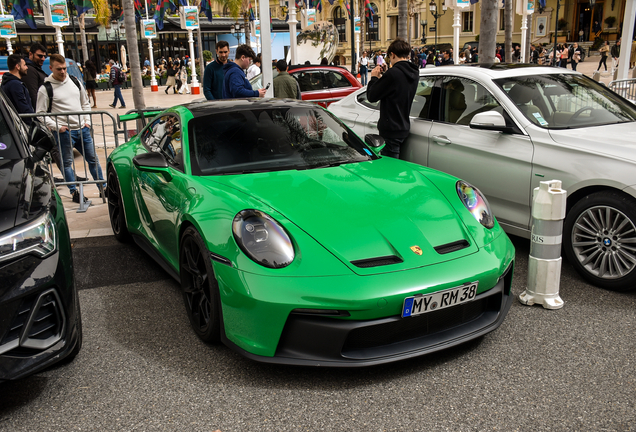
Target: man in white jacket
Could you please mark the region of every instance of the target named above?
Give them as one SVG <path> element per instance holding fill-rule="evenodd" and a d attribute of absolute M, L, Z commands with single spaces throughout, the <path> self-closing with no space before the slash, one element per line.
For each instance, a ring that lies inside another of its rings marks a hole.
<path fill-rule="evenodd" d="M 45 117 L 46 124 L 54 133 L 60 146 L 64 168 L 64 177 L 66 182 L 75 182 L 75 175 L 73 169 L 73 148 L 77 149 L 84 157 L 87 163 L 93 180 L 103 180 L 102 170 L 97 157 L 90 131 L 91 121 L 90 115 L 64 115 L 53 117 Z M 38 91 L 36 113 L 46 113 L 91 112 L 91 106 L 86 91 L 80 82 L 67 74 L 67 68 L 65 58 L 58 54 L 53 54 L 50 58 L 51 75 L 45 79 L 45 84 L 40 87 Z M 75 183 L 69 186 L 73 201 L 79 203 L 80 198 Z M 106 182 L 102 185 L 106 194 Z M 52 92 L 52 101 L 48 95 Z"/>

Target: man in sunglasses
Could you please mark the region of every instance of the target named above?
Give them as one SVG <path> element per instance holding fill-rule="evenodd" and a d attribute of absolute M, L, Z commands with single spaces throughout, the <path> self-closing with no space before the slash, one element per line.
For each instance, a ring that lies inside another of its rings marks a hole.
<path fill-rule="evenodd" d="M 44 84 L 44 80 L 49 75 L 43 71 L 42 66 L 47 56 L 46 48 L 40 43 L 33 43 L 30 48 L 29 58 L 25 60 L 28 70 L 27 75 L 23 77 L 23 81 L 27 88 L 32 102 L 32 106 L 35 107 L 37 103 L 37 95 L 39 88 Z"/>

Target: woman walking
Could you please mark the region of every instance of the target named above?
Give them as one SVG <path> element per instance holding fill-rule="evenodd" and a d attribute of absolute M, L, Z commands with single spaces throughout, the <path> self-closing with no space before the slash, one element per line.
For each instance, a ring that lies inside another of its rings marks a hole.
<path fill-rule="evenodd" d="M 97 72 L 95 64 L 90 60 L 85 63 L 86 75 L 86 88 L 89 98 L 92 96 L 93 102 L 92 108 L 96 108 L 96 89 L 97 87 L 96 82 Z"/>
<path fill-rule="evenodd" d="M 573 49 L 572 58 L 571 62 L 572 70 L 576 71 L 578 64 L 581 60 L 582 56 L 582 49 L 577 45 L 579 44 L 575 42 L 573 45 Z"/>
<path fill-rule="evenodd" d="M 559 66 L 567 69 L 567 65 L 569 56 L 569 50 L 566 45 L 562 45 L 561 48 L 560 58 L 560 62 Z"/>
<path fill-rule="evenodd" d="M 179 94 L 183 94 L 185 89 L 186 94 L 190 94 L 190 90 L 188 86 L 187 80 L 188 78 L 187 71 L 187 67 L 184 60 L 181 61 L 181 66 L 179 72 L 179 78 L 181 82 L 181 86 L 179 90 Z"/>
<path fill-rule="evenodd" d="M 172 87 L 173 89 L 173 93 L 175 94 L 177 93 L 175 76 L 177 72 L 177 66 L 175 65 L 170 65 L 168 68 L 167 73 L 167 77 L 165 93 L 168 94 L 169 89 Z"/>
<path fill-rule="evenodd" d="M 364 51 L 359 61 L 359 70 L 361 77 L 361 84 L 366 87 L 368 80 L 368 66 L 369 60 L 367 56 L 367 52 L 365 51 Z"/>
<path fill-rule="evenodd" d="M 610 49 L 608 40 L 604 42 L 606 43 L 599 49 L 600 55 L 601 53 L 601 58 L 598 65 L 597 70 L 598 71 L 600 70 L 601 64 L 603 64 L 605 68 L 606 73 L 607 71 L 607 67 L 606 63 L 608 55 Z"/>

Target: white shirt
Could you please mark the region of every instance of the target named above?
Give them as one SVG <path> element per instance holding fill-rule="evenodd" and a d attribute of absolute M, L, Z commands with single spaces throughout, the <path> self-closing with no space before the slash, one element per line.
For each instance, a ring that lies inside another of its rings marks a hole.
<path fill-rule="evenodd" d="M 261 70 L 257 65 L 253 64 L 247 69 L 247 79 L 249 80 L 254 77 L 261 73 Z"/>
<path fill-rule="evenodd" d="M 360 60 L 360 64 L 363 66 L 367 66 L 368 64 L 368 58 L 366 57 L 362 57 Z"/>

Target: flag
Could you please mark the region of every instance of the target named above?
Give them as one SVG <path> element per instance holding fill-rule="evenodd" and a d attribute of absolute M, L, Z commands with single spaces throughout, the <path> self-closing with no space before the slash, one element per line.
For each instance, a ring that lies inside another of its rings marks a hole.
<path fill-rule="evenodd" d="M 201 12 L 205 13 L 206 16 L 211 23 L 212 21 L 212 12 L 211 7 L 210 0 L 202 0 L 200 6 L 200 8 Z"/>
<path fill-rule="evenodd" d="M 331 6 L 332 5 L 333 5 L 335 0 L 328 0 Z"/>
<path fill-rule="evenodd" d="M 349 19 L 352 19 L 351 10 L 350 5 L 348 1 L 345 1 L 345 6 L 348 13 Z"/>
<path fill-rule="evenodd" d="M 73 3 L 77 11 L 78 16 L 79 16 L 85 13 L 89 10 L 93 8 L 93 6 L 91 0 L 73 0 Z"/>
<path fill-rule="evenodd" d="M 12 4 L 12 15 L 17 19 L 24 19 L 31 29 L 37 29 L 35 22 L 33 11 L 34 7 L 33 4 L 33 0 L 13 0 L 13 3 L 9 0 L 9 4 Z"/>
<path fill-rule="evenodd" d="M 479 0 L 470 0 L 471 5 L 472 4 L 474 4 L 478 3 Z"/>
<path fill-rule="evenodd" d="M 546 0 L 539 0 L 540 7 L 545 8 L 546 6 Z"/>
<path fill-rule="evenodd" d="M 365 14 L 369 22 L 369 25 L 372 29 L 374 26 L 374 16 L 375 14 L 370 2 L 370 0 L 365 0 Z"/>
<path fill-rule="evenodd" d="M 168 5 L 169 1 L 170 0 L 158 0 L 157 4 L 153 18 L 155 21 L 159 30 L 163 30 L 163 24 L 166 7 Z"/>
<path fill-rule="evenodd" d="M 144 12 L 142 9 L 142 5 L 140 0 L 134 0 L 134 4 L 135 16 L 137 23 L 142 16 L 142 12 Z M 73 0 L 75 1 L 77 0 Z"/>
<path fill-rule="evenodd" d="M 249 21 L 255 21 L 256 19 L 254 10 L 252 5 L 250 1 L 249 6 L 248 14 L 249 16 Z"/>
<path fill-rule="evenodd" d="M 310 4 L 311 3 L 313 8 L 315 8 L 318 12 L 322 12 L 322 0 L 310 0 Z"/>

